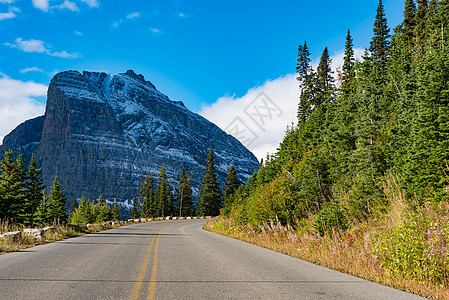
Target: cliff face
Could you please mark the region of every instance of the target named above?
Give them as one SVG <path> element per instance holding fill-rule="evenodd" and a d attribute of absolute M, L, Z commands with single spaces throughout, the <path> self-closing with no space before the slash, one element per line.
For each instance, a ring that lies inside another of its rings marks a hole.
<path fill-rule="evenodd" d="M 42 167 L 45 184 L 50 187 L 53 177 L 57 174 L 70 200 L 84 195 L 93 199 L 101 195 L 110 200 L 126 201 L 136 196 L 140 179 L 149 169 L 156 178 L 161 165 L 165 163 L 167 172 L 173 184 L 179 180 L 181 166 L 190 171 L 194 193 L 198 193 L 205 168 L 205 161 L 210 147 L 214 149 L 219 178 L 223 182 L 229 168 L 233 162 L 242 180 L 246 180 L 258 166 L 257 158 L 238 141 L 204 118 L 190 111 L 180 102 L 171 101 L 168 97 L 158 91 L 152 83 L 131 71 L 121 74 L 67 71 L 57 74 L 52 80 L 49 86 L 45 116 L 26 121 L 6 136 L 0 150 L 4 151 L 8 149 L 20 150 L 28 161 L 32 152 Z"/>

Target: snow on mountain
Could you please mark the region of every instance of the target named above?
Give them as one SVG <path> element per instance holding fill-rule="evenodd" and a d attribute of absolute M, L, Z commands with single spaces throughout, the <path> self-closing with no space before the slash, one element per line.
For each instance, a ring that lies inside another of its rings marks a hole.
<path fill-rule="evenodd" d="M 120 74 L 68 71 L 55 75 L 49 86 L 45 116 L 30 120 L 20 125 L 6 136 L 0 150 L 13 149 L 20 150 L 27 160 L 33 154 L 41 165 L 45 184 L 50 186 L 54 176 L 58 176 L 70 200 L 83 195 L 95 200 L 100 194 L 111 201 L 115 199 L 126 205 L 128 200 L 136 196 L 140 179 L 149 169 L 156 178 L 160 168 L 164 163 L 171 183 L 176 188 L 182 166 L 191 172 L 192 186 L 196 195 L 199 191 L 209 147 L 214 149 L 219 180 L 223 182 L 229 168 L 233 162 L 242 181 L 246 180 L 259 165 L 255 156 L 238 141 L 201 116 L 190 111 L 179 101 L 172 101 L 142 76 L 130 70 Z"/>

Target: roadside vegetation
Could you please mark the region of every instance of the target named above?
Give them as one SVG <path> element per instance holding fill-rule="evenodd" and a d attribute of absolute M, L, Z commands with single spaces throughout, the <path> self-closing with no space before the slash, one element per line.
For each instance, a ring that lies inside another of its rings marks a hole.
<path fill-rule="evenodd" d="M 66 239 L 110 229 L 124 225 L 119 223 L 113 224 L 109 222 L 106 224 L 97 224 L 94 226 L 88 226 L 79 227 L 81 226 L 59 225 L 49 226 L 45 228 L 45 232 L 42 237 L 38 238 L 32 237 L 34 236 L 24 234 L 24 229 L 29 228 L 23 225 L 9 224 L 8 221 L 2 221 L 0 225 L 0 234 L 19 232 L 18 234 L 13 236 L 0 238 L 0 254 L 8 253 L 36 246 Z"/>
<path fill-rule="evenodd" d="M 403 22 L 390 33 L 382 1 L 379 1 L 372 39 L 361 60 L 355 60 L 352 37 L 348 29 L 343 66 L 333 75 L 329 51 L 325 47 L 316 70 L 312 67 L 308 46 L 305 41 L 298 46 L 297 77 L 300 90 L 297 125 L 289 126 L 276 154 L 268 156 L 244 186 L 239 186 L 224 199 L 224 207 L 218 220 L 205 226 L 210 230 L 257 244 L 329 267 L 431 298 L 448 299 L 449 291 L 449 58 L 449 0 L 418 1 L 406 0 Z"/>

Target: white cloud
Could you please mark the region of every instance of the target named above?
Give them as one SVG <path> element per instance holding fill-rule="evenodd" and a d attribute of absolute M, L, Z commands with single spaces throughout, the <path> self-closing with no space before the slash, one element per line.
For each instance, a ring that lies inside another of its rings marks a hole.
<path fill-rule="evenodd" d="M 16 48 L 25 52 L 29 52 L 44 53 L 48 55 L 57 57 L 66 58 L 72 59 L 81 57 L 80 53 L 68 53 L 67 51 L 53 52 L 49 49 L 52 47 L 44 42 L 44 41 L 32 39 L 28 40 L 24 40 L 23 38 L 17 38 L 14 44 L 8 43 L 3 44 L 12 48 Z"/>
<path fill-rule="evenodd" d="M 79 36 L 85 35 L 83 33 L 79 31 L 75 31 L 74 33 Z"/>
<path fill-rule="evenodd" d="M 0 20 L 11 19 L 16 17 L 16 12 L 21 12 L 19 11 L 21 10 L 16 7 L 9 7 L 9 11 L 6 13 L 0 13 Z"/>
<path fill-rule="evenodd" d="M 184 18 L 188 18 L 190 16 L 182 12 L 179 12 L 178 15 L 178 17 Z"/>
<path fill-rule="evenodd" d="M 15 13 L 11 11 L 7 12 L 9 13 L 0 13 L 0 20 L 11 19 L 15 17 L 16 17 Z"/>
<path fill-rule="evenodd" d="M 300 91 L 296 78 L 296 74 L 289 74 L 273 80 L 266 81 L 263 85 L 252 88 L 242 97 L 238 98 L 228 96 L 219 98 L 215 103 L 203 106 L 199 113 L 228 133 L 240 140 L 240 142 L 253 152 L 258 159 L 265 158 L 268 153 L 275 153 L 285 134 L 286 128 L 296 122 Z M 332 57 L 332 66 L 334 70 L 343 64 L 344 54 L 342 50 Z M 363 49 L 354 49 L 357 58 L 361 57 L 364 51 Z"/>
<path fill-rule="evenodd" d="M 120 23 L 121 25 L 122 20 L 120 20 L 115 22 L 112 24 L 113 29 L 114 28 L 118 28 L 119 26 Z"/>
<path fill-rule="evenodd" d="M 66 0 L 60 5 L 56 6 L 57 8 L 62 9 L 68 9 L 72 11 L 79 11 L 79 9 L 76 4 L 77 3 L 72 2 L 68 0 Z"/>
<path fill-rule="evenodd" d="M 296 114 L 299 95 L 299 89 L 295 74 L 290 74 L 276 79 L 266 81 L 263 85 L 250 89 L 242 98 L 228 97 L 221 97 L 216 102 L 211 105 L 207 105 L 202 107 L 200 114 L 208 119 L 227 132 L 233 135 L 237 138 L 255 154 L 259 159 L 265 157 L 267 153 L 274 153 L 284 135 L 287 126 L 296 120 Z"/>
<path fill-rule="evenodd" d="M 37 8 L 45 12 L 48 12 L 49 8 L 49 0 L 32 0 L 32 2 L 35 8 Z"/>
<path fill-rule="evenodd" d="M 64 50 L 65 51 L 51 53 L 52 56 L 63 58 L 74 59 L 82 57 L 79 53 L 68 53 L 68 52 Z"/>
<path fill-rule="evenodd" d="M 17 38 L 14 44 L 6 43 L 5 45 L 9 46 L 13 48 L 16 48 L 25 52 L 29 52 L 48 53 L 49 51 L 42 40 L 38 40 L 33 39 L 27 40 L 23 40 L 23 38 Z"/>
<path fill-rule="evenodd" d="M 43 72 L 41 73 L 45 72 L 41 69 L 36 67 L 29 67 L 31 68 L 27 68 L 20 70 L 20 73 L 37 72 Z"/>
<path fill-rule="evenodd" d="M 151 31 L 156 34 L 160 34 L 165 33 L 159 29 L 155 28 L 150 28 Z"/>
<path fill-rule="evenodd" d="M 98 7 L 99 5 L 98 1 L 96 0 L 81 0 L 81 1 L 86 3 L 89 7 Z"/>
<path fill-rule="evenodd" d="M 136 12 L 132 12 L 134 13 L 130 13 L 125 17 L 128 19 L 132 19 L 139 18 L 141 16 L 140 13 Z"/>
<path fill-rule="evenodd" d="M 0 3 L 7 4 L 11 4 L 15 2 L 15 0 L 0 0 Z"/>
<path fill-rule="evenodd" d="M 37 101 L 34 97 L 41 97 L 46 95 L 47 86 L 30 81 L 26 82 L 12 79 L 3 74 L 0 74 L 0 115 L 2 116 L 0 119 L 0 142 L 3 141 L 4 136 L 12 130 L 18 125 L 28 119 L 44 114 L 45 109 L 45 105 Z"/>

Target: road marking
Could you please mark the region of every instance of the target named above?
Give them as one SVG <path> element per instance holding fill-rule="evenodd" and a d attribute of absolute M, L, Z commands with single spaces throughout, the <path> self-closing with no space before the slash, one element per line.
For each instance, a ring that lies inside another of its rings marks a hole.
<path fill-rule="evenodd" d="M 140 272 L 134 286 L 131 294 L 130 299 L 135 300 L 137 300 L 139 297 L 141 289 L 145 275 L 150 257 L 151 251 L 155 238 L 158 234 L 162 228 L 161 226 L 155 233 L 146 251 L 146 252 L 143 263 L 141 267 Z"/>
<path fill-rule="evenodd" d="M 147 298 L 147 300 L 153 300 L 155 299 L 156 289 L 157 269 L 158 249 L 160 235 L 158 234 L 156 241 L 156 243 L 154 249 L 153 259 L 152 270 L 150 280 L 148 293 Z"/>

